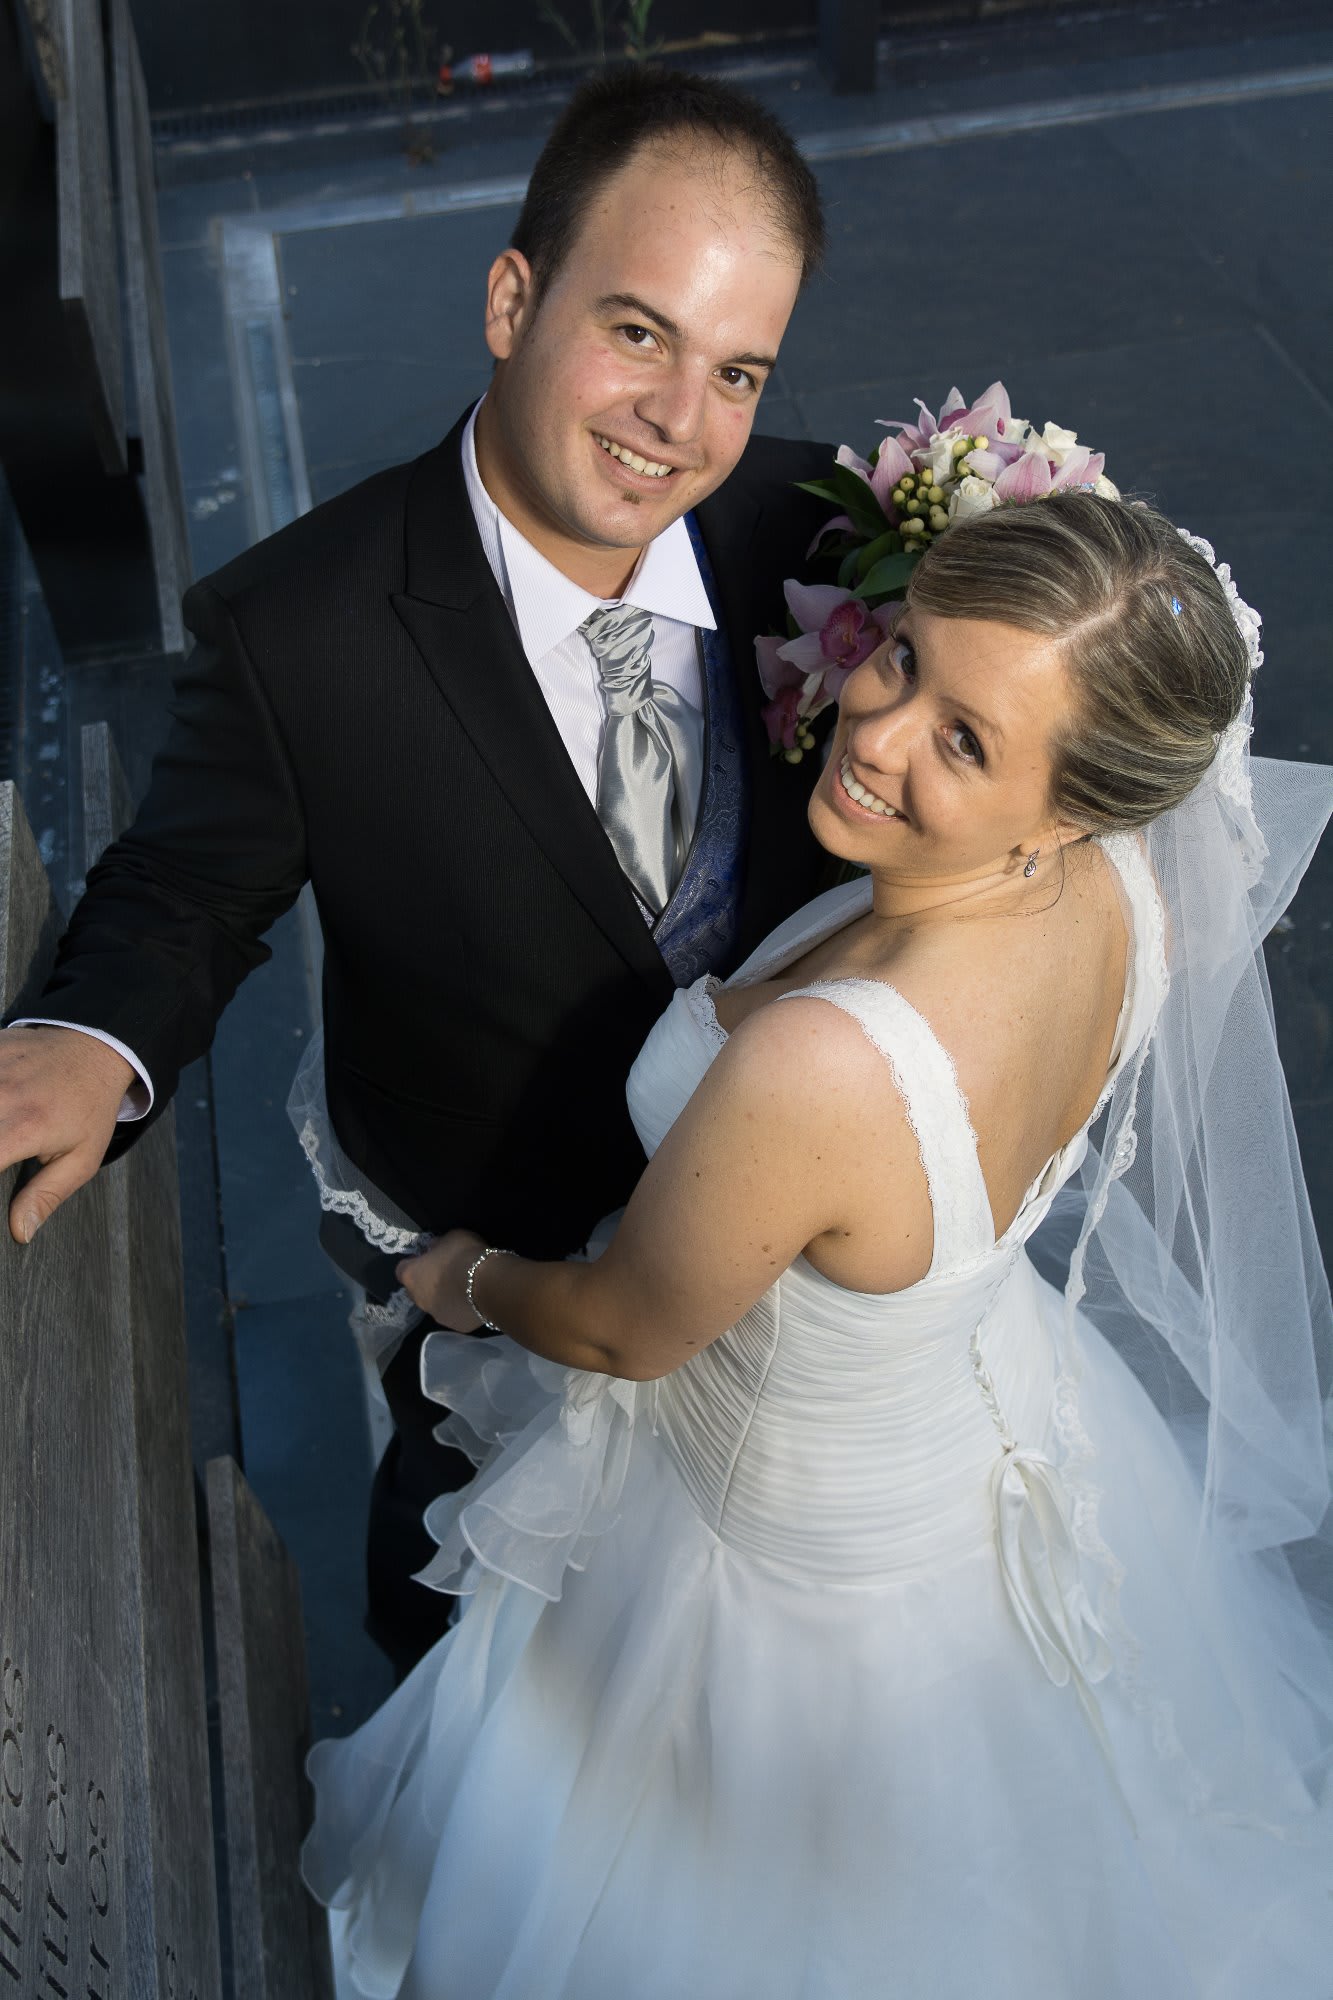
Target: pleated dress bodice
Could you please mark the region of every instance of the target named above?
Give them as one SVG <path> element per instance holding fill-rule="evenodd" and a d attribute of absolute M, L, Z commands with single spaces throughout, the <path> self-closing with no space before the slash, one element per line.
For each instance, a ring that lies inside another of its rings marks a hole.
<path fill-rule="evenodd" d="M 997 1239 L 968 1110 L 949 1057 L 922 1015 L 889 985 L 847 978 L 795 989 L 852 1015 L 889 1065 L 920 1147 L 934 1211 L 934 1249 L 927 1276 L 894 1294 L 863 1294 L 834 1284 L 801 1256 L 729 1332 L 656 1386 L 656 1426 L 697 1508 L 724 1543 L 786 1574 L 855 1588 L 926 1576 L 994 1538 L 996 1464 L 1016 1442 L 1040 1452 L 1047 1445 L 1057 1367 L 1047 1326 L 1031 1305 L 1035 1275 L 1023 1247 L 1085 1155 L 1087 1125 L 1038 1174 L 1008 1229 Z M 629 1105 L 645 1149 L 654 1152 L 726 1041 L 713 1005 L 719 982 L 708 977 L 679 992 L 646 1043 L 629 1079 Z M 1134 945 L 1106 1088 L 1151 1026 L 1161 995 L 1153 961 L 1155 891 L 1136 843 L 1106 842 L 1133 927 Z M 871 884 L 860 880 L 829 892 L 776 934 L 727 983 L 768 979 L 868 908 Z"/>

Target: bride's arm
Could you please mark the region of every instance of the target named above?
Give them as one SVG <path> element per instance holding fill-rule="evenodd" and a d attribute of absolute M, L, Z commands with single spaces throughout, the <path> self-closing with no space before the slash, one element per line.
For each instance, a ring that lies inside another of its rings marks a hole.
<path fill-rule="evenodd" d="M 487 1258 L 473 1282 L 475 1304 L 510 1337 L 535 1353 L 565 1365 L 646 1381 L 670 1373 L 733 1325 L 807 1246 L 828 1233 L 848 1234 L 864 1201 L 866 1150 L 873 1145 L 876 1182 L 922 1173 L 916 1143 L 882 1062 L 853 1023 L 826 1003 L 801 997 L 760 1009 L 731 1036 L 642 1176 L 610 1248 L 595 1262 L 538 1262 L 511 1256 Z M 466 1308 L 464 1278 L 482 1240 L 455 1230 L 424 1256 L 399 1267 L 412 1298 L 440 1322 L 469 1331 L 479 1322 Z"/>

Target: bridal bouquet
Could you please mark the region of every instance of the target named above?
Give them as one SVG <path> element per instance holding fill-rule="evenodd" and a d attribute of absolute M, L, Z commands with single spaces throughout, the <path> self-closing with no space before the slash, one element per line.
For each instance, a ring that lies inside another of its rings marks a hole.
<path fill-rule="evenodd" d="M 1118 499 L 1118 489 L 1104 477 L 1104 456 L 1078 444 L 1076 434 L 1049 421 L 1042 430 L 1013 415 L 1005 386 L 997 381 L 970 407 L 955 386 L 936 417 L 919 399 L 917 421 L 879 420 L 888 433 L 865 459 L 843 444 L 829 478 L 800 485 L 839 509 L 810 545 L 838 562 L 836 584 L 785 583 L 789 637 L 761 636 L 755 640 L 761 681 L 769 702 L 762 712 L 773 751 L 796 763 L 814 743 L 809 723 L 837 698 L 848 675 L 877 648 L 890 628 L 910 572 L 930 542 L 955 524 L 1002 505 L 1028 503 L 1069 488 L 1084 488 Z"/>

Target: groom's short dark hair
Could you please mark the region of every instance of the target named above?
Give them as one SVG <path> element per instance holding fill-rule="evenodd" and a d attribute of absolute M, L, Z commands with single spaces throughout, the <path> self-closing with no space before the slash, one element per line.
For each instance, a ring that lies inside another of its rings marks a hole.
<path fill-rule="evenodd" d="M 747 159 L 775 221 L 799 252 L 803 282 L 819 262 L 825 242 L 821 198 L 812 172 L 782 122 L 751 97 L 711 78 L 638 64 L 597 75 L 576 92 L 551 133 L 535 165 L 511 243 L 530 262 L 539 294 L 567 257 L 588 207 L 602 186 L 628 163 L 643 144 L 662 140 L 725 149 Z"/>

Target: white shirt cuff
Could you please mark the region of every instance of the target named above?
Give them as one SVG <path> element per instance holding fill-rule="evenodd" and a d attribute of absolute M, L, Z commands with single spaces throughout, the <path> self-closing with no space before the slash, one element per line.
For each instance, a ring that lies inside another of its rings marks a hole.
<path fill-rule="evenodd" d="M 141 1063 L 131 1050 L 116 1038 L 103 1031 L 71 1022 L 34 1017 L 26 1017 L 9 1024 L 14 1027 L 39 1026 L 66 1028 L 73 1032 L 85 1034 L 117 1052 L 135 1071 L 137 1081 L 128 1087 L 117 1115 L 118 1122 L 135 1122 L 147 1116 L 154 1104 L 155 1094 L 151 1079 Z"/>

